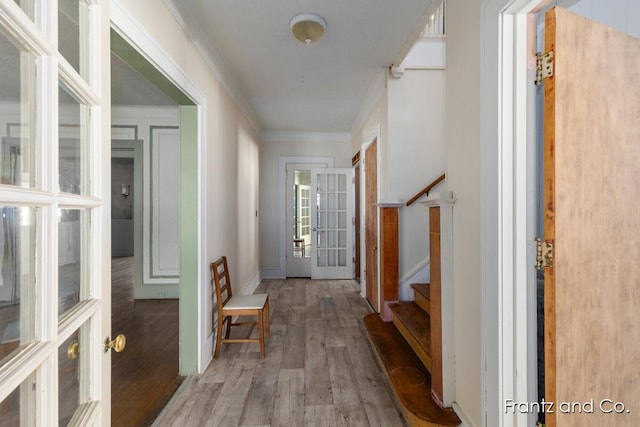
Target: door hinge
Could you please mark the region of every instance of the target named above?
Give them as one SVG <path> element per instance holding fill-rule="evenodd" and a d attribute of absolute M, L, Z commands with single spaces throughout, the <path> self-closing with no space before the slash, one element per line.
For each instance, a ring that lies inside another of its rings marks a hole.
<path fill-rule="evenodd" d="M 540 85 L 546 77 L 547 78 L 553 76 L 553 51 L 543 53 L 541 52 L 536 52 L 536 63 L 537 67 L 535 84 Z"/>
<path fill-rule="evenodd" d="M 545 268 L 549 268 L 553 267 L 553 251 L 554 247 L 552 242 L 536 238 L 536 263 L 535 267 L 537 270 L 541 270 Z"/>

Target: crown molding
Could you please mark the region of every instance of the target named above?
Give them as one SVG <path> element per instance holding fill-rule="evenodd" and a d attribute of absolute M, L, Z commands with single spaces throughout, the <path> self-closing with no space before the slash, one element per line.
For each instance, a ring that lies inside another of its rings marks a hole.
<path fill-rule="evenodd" d="M 372 82 L 366 95 L 361 105 L 357 115 L 353 123 L 352 132 L 355 132 L 363 126 L 367 119 L 372 109 L 376 106 L 386 87 L 386 82 L 388 67 L 380 67 L 380 68 L 376 77 Z"/>
<path fill-rule="evenodd" d="M 237 82 L 230 71 L 218 48 L 205 37 L 202 32 L 196 24 L 192 15 L 188 13 L 184 13 L 176 6 L 177 0 L 163 0 L 166 6 L 174 17 L 179 25 L 185 33 L 224 88 L 228 93 L 240 110 L 247 118 L 256 131 L 260 134 L 261 128 L 261 123 L 256 113 L 242 92 Z"/>
<path fill-rule="evenodd" d="M 338 143 L 351 144 L 351 134 L 348 132 L 311 132 L 289 131 L 262 131 L 262 141 L 266 143 L 271 142 L 284 142 L 307 143 Z"/>

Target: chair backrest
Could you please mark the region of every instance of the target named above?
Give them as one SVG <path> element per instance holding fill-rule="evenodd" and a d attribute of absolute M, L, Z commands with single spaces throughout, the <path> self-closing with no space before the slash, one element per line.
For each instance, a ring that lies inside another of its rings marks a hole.
<path fill-rule="evenodd" d="M 227 261 L 226 256 L 222 256 L 221 258 L 211 263 L 212 279 L 212 284 L 215 290 L 216 298 L 219 312 L 221 312 L 222 307 L 232 298 L 232 290 Z"/>

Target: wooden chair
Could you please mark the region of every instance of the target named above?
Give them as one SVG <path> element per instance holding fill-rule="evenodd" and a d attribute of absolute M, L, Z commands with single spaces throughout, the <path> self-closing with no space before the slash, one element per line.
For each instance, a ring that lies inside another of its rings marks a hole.
<path fill-rule="evenodd" d="M 218 357 L 220 349 L 222 343 L 233 343 L 256 342 L 260 344 L 260 354 L 263 359 L 265 354 L 264 338 L 270 336 L 269 305 L 268 294 L 259 294 L 236 296 L 232 296 L 232 289 L 226 256 L 223 256 L 219 259 L 211 263 L 212 283 L 215 289 L 217 304 L 217 332 L 214 353 L 214 358 Z M 255 325 L 259 326 L 259 338 L 230 338 L 230 331 L 232 326 Z M 233 316 L 244 316 L 252 315 L 257 317 L 257 321 L 233 322 Z M 226 330 L 224 338 L 222 338 L 222 329 L 226 321 Z"/>

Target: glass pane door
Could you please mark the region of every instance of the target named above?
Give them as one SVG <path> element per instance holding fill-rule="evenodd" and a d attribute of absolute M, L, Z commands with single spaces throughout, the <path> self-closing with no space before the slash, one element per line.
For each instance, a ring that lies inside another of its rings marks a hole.
<path fill-rule="evenodd" d="M 102 120 L 102 90 L 108 90 L 108 74 L 103 75 L 102 56 L 97 47 L 101 45 L 100 34 L 109 34 L 100 27 L 109 21 L 101 18 L 103 0 L 60 0 L 52 3 L 47 0 L 15 0 L 0 2 L 0 215 L 0 425 L 39 426 L 74 424 L 109 424 L 109 396 L 102 391 L 109 388 L 109 356 L 104 350 L 103 296 L 110 290 L 108 263 L 100 262 L 103 248 L 102 226 L 94 219 L 109 216 L 101 200 L 101 183 L 107 180 L 96 171 L 108 170 L 108 159 L 101 156 L 103 141 L 100 129 L 109 128 Z"/>
<path fill-rule="evenodd" d="M 354 206 L 352 177 L 353 171 L 349 169 L 312 170 L 311 181 L 313 207 L 312 218 L 312 279 L 349 279 L 353 277 L 353 227 L 352 223 Z"/>

